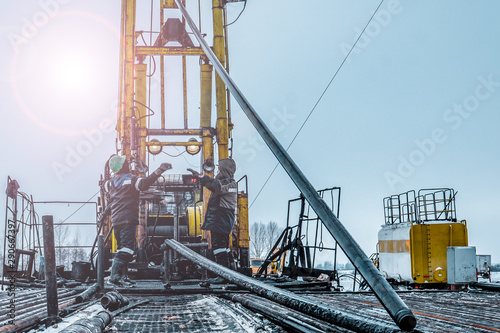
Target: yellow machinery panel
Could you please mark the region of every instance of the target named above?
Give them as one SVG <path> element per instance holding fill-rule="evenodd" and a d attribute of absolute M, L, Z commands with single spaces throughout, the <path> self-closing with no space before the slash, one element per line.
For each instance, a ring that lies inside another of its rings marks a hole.
<path fill-rule="evenodd" d="M 248 207 L 248 195 L 245 193 L 238 193 L 237 201 L 238 205 L 237 213 L 238 229 L 238 242 L 239 242 L 238 246 L 242 248 L 249 248 L 250 243 L 249 234 L 249 230 Z"/>
<path fill-rule="evenodd" d="M 447 246 L 468 246 L 468 239 L 466 222 L 465 220 L 459 223 L 439 223 L 417 224 L 413 225 L 410 231 L 412 277 L 415 283 L 419 284 L 432 283 L 447 283 Z"/>
<path fill-rule="evenodd" d="M 189 225 L 188 232 L 189 236 L 201 236 L 202 232 L 201 227 L 203 223 L 202 207 L 201 206 L 197 206 L 195 207 L 191 206 L 186 208 L 186 212 L 188 220 Z M 195 208 L 196 210 L 196 215 L 195 212 Z"/>

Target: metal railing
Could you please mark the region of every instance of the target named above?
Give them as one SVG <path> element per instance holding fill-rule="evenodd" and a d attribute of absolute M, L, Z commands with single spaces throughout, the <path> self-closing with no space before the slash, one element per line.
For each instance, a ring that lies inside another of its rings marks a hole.
<path fill-rule="evenodd" d="M 385 224 L 393 224 L 410 222 L 413 223 L 422 223 L 436 221 L 444 221 L 457 222 L 456 213 L 455 197 L 457 192 L 450 188 L 435 188 L 433 189 L 422 189 L 418 191 L 418 194 L 413 190 L 384 198 L 384 212 Z"/>

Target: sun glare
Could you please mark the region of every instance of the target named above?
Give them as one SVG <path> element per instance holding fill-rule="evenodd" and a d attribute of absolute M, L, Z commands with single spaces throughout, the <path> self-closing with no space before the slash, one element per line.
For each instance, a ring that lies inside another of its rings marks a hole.
<path fill-rule="evenodd" d="M 48 130 L 67 135 L 75 135 L 96 126 L 111 113 L 117 112 L 110 107 L 115 102 L 117 91 L 117 60 L 119 37 L 117 29 L 107 21 L 90 13 L 80 12 L 62 12 L 37 32 L 32 39 L 23 44 L 13 58 L 11 72 L 14 94 L 21 108 L 34 122 Z"/>
<path fill-rule="evenodd" d="M 90 88 L 89 86 L 92 80 L 91 76 L 92 70 L 91 66 L 86 58 L 84 57 L 65 56 L 64 58 L 57 61 L 54 78 L 56 86 L 57 85 L 62 89 L 69 92 L 75 90 L 83 91 Z"/>

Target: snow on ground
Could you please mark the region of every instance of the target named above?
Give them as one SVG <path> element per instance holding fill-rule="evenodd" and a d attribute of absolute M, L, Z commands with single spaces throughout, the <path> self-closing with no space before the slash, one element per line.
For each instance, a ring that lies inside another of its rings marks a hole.
<path fill-rule="evenodd" d="M 354 279 L 354 270 L 339 270 L 340 284 L 342 291 L 353 291 Z M 500 272 L 491 272 L 491 283 L 500 283 Z M 355 291 L 359 291 L 359 283 L 362 279 L 358 272 L 356 278 Z M 489 282 L 489 280 L 482 278 L 478 278 L 478 282 Z"/>

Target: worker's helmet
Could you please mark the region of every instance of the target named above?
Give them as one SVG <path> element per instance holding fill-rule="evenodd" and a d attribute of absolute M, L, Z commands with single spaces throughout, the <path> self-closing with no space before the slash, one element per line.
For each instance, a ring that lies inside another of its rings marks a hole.
<path fill-rule="evenodd" d="M 126 159 L 126 157 L 125 156 L 115 155 L 111 157 L 109 161 L 109 166 L 112 172 L 114 173 L 118 173 L 122 168 L 125 163 Z"/>

